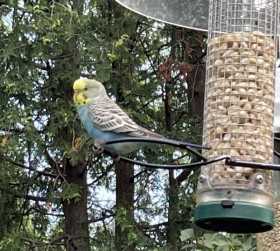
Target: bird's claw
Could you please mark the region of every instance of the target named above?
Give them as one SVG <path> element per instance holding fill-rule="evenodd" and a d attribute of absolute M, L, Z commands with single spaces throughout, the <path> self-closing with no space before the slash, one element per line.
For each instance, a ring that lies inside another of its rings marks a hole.
<path fill-rule="evenodd" d="M 98 155 L 102 154 L 104 152 L 104 148 L 102 143 L 98 141 L 95 141 L 93 147 L 94 152 Z"/>
<path fill-rule="evenodd" d="M 121 158 L 120 159 L 120 155 L 117 154 L 110 151 L 104 149 L 104 144 L 105 142 L 97 140 L 95 140 L 93 145 L 93 149 L 95 153 L 95 154 L 99 155 L 103 153 L 105 153 L 109 154 L 112 158 L 114 162 L 119 162 Z"/>

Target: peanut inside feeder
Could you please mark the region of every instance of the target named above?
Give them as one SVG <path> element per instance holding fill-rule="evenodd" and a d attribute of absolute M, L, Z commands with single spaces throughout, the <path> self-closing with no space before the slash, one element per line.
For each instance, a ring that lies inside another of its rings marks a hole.
<path fill-rule="evenodd" d="M 253 32 L 251 33 L 236 33 L 226 34 L 215 38 L 209 41 L 208 64 L 208 79 L 206 85 L 207 93 L 205 109 L 204 143 L 212 147 L 212 149 L 206 153 L 209 158 L 221 155 L 228 155 L 237 159 L 242 160 L 258 162 L 272 162 L 273 150 L 273 141 L 272 134 L 273 124 L 275 48 L 274 41 L 270 38 L 259 32 Z M 221 164 L 212 164 L 212 166 L 202 170 L 202 174 L 211 177 L 209 181 L 211 186 L 222 187 L 231 185 L 237 188 L 247 188 L 249 183 L 256 188 L 267 194 L 271 197 L 271 183 L 270 172 L 255 169 L 238 167 L 232 167 Z M 257 173 L 264 176 L 265 185 L 258 187 L 259 183 L 255 181 Z"/>

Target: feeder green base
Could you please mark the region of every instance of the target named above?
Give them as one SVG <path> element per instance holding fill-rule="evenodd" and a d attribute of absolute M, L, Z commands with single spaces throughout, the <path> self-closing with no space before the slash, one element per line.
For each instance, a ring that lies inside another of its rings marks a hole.
<path fill-rule="evenodd" d="M 215 231 L 227 232 L 232 233 L 255 233 L 268 231 L 273 228 L 274 218 L 272 208 L 268 207 L 264 207 L 256 204 L 240 202 L 228 201 L 215 201 L 217 202 L 200 203 L 196 208 L 194 214 L 194 221 L 197 226 L 206 230 Z"/>

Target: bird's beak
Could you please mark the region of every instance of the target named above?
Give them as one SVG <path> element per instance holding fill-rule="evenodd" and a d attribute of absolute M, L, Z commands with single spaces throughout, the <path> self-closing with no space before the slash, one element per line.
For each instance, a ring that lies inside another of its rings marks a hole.
<path fill-rule="evenodd" d="M 73 95 L 74 103 L 78 105 L 82 105 L 86 104 L 87 100 L 83 93 L 78 92 L 74 92 L 74 97 Z"/>
<path fill-rule="evenodd" d="M 74 94 L 73 97 L 74 103 L 80 105 L 78 104 L 83 104 L 85 101 L 85 99 L 82 93 L 81 92 L 85 89 L 86 85 L 86 81 L 85 83 L 84 79 L 79 79 L 75 81 L 73 85 Z"/>

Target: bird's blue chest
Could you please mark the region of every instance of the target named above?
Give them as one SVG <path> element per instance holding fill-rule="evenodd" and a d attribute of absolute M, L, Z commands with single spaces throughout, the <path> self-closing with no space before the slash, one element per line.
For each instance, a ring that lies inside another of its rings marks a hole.
<path fill-rule="evenodd" d="M 78 107 L 78 113 L 81 121 L 86 130 L 90 137 L 91 137 L 102 142 L 111 141 L 109 140 L 119 139 L 123 137 L 128 137 L 124 134 L 116 133 L 108 131 L 103 131 L 97 128 L 94 123 L 93 120 L 93 115 L 89 113 L 89 108 L 85 105 L 83 106 Z M 124 154 L 129 153 L 137 149 L 137 144 L 133 143 L 117 143 L 110 145 L 104 146 L 105 149 L 111 152 L 113 152 L 119 154 Z"/>
<path fill-rule="evenodd" d="M 103 132 L 105 131 L 100 130 L 95 127 L 91 117 L 89 115 L 88 107 L 86 106 L 82 106 L 78 108 L 78 112 L 80 119 L 88 134 L 95 139 L 99 139 L 103 141 L 106 141 L 114 139 L 116 136 L 116 134 L 108 132 Z"/>

